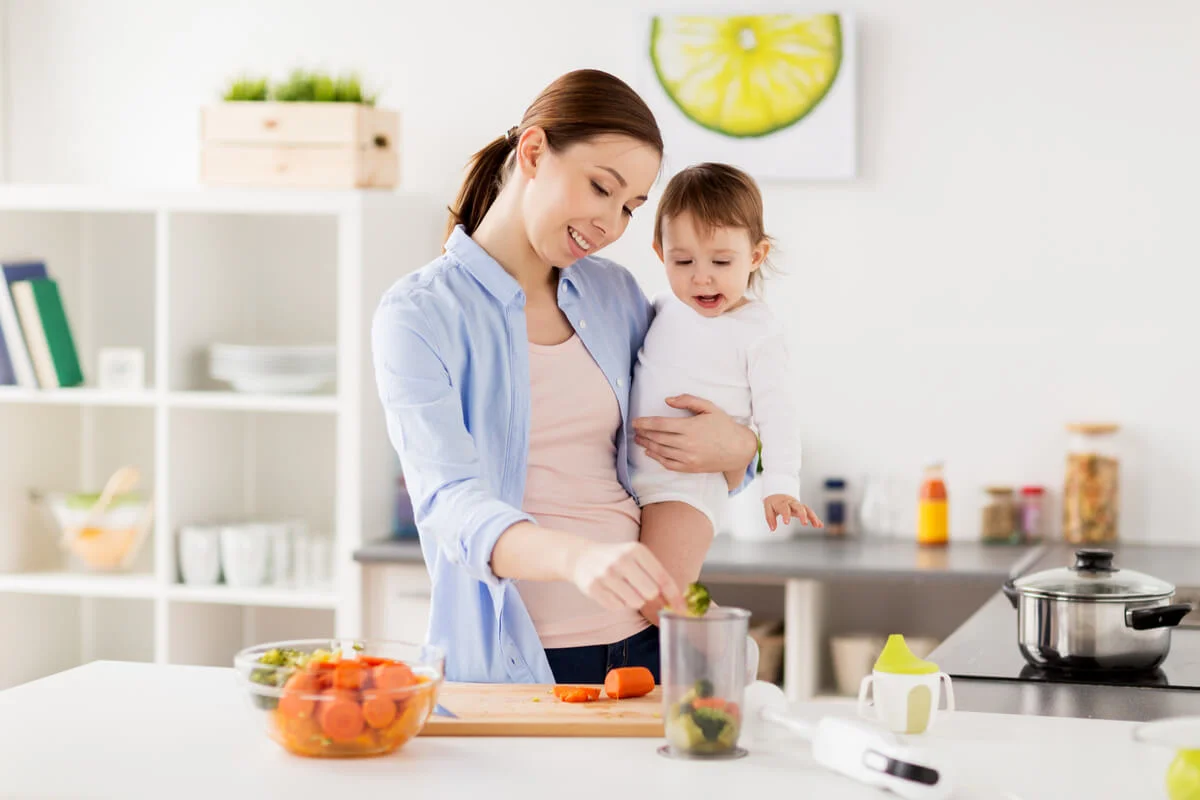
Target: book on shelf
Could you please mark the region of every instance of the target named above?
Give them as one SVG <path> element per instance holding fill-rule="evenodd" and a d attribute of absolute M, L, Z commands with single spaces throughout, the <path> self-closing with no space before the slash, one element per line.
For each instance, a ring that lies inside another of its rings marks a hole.
<path fill-rule="evenodd" d="M 74 387 L 83 384 L 83 375 L 57 283 L 54 279 L 44 278 L 33 280 L 23 280 L 12 284 L 10 289 L 20 317 L 30 355 L 39 384 L 44 388 Z"/>
<path fill-rule="evenodd" d="M 0 356 L 0 385 L 16 385 L 26 388 L 37 388 L 37 379 L 22 330 L 22 326 L 11 295 L 11 288 L 16 282 L 49 278 L 44 262 L 21 262 L 0 265 L 0 346 L 5 351 Z M 5 362 L 12 376 L 6 380 Z"/>

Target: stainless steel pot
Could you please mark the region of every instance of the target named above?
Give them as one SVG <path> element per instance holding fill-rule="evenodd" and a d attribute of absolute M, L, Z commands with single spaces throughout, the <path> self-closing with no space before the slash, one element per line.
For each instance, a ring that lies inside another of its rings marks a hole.
<path fill-rule="evenodd" d="M 1018 612 L 1018 637 L 1020 650 L 1028 662 L 1035 667 L 1079 671 L 1124 671 L 1153 670 L 1163 662 L 1169 653 L 1171 630 L 1193 609 L 1189 603 L 1172 604 L 1176 588 L 1168 582 L 1141 573 L 1112 566 L 1113 552 L 1099 549 L 1079 549 L 1073 566 L 1042 571 L 1007 582 L 1003 589 Z"/>

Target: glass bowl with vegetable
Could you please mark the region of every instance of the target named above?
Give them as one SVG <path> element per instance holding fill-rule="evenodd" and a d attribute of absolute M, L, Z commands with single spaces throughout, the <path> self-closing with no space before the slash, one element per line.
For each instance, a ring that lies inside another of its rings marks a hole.
<path fill-rule="evenodd" d="M 366 640 L 310 639 L 273 642 L 249 647 L 237 653 L 233 663 L 247 692 L 253 714 L 261 720 L 269 737 L 293 754 L 316 757 L 355 757 L 392 753 L 421 731 L 435 705 L 437 693 L 444 676 L 444 654 L 435 646 L 388 641 Z"/>
<path fill-rule="evenodd" d="M 660 613 L 661 676 L 667 744 L 659 751 L 666 756 L 689 758 L 737 758 L 747 753 L 737 745 L 742 726 L 741 709 L 747 678 L 747 647 L 749 612 L 743 609 L 712 606 L 707 588 L 693 583 L 684 595 L 689 607 L 682 611 L 666 610 Z"/>

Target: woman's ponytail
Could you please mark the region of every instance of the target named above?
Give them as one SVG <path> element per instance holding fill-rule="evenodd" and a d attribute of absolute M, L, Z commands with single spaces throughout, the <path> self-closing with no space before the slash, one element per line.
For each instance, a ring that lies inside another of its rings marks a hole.
<path fill-rule="evenodd" d="M 451 208 L 446 235 L 450 234 L 458 224 L 462 224 L 467 235 L 472 235 L 495 200 L 503 183 L 505 164 L 519 137 L 515 126 L 507 134 L 496 138 L 472 157 L 467 175 L 457 197 L 456 204 Z"/>

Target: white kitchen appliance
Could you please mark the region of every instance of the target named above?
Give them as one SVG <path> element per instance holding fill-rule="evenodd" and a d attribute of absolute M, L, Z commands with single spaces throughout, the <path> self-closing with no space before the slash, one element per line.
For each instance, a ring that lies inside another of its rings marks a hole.
<path fill-rule="evenodd" d="M 782 690 L 773 684 L 758 681 L 744 689 L 745 721 L 741 739 L 748 742 L 765 739 L 771 726 L 780 726 L 810 741 L 814 759 L 823 766 L 862 783 L 890 791 L 907 800 L 938 800 L 949 797 L 953 789 L 952 781 L 944 766 L 923 749 L 905 743 L 900 737 L 869 723 L 849 718 L 825 717 L 812 724 L 790 716 L 788 702 Z"/>

